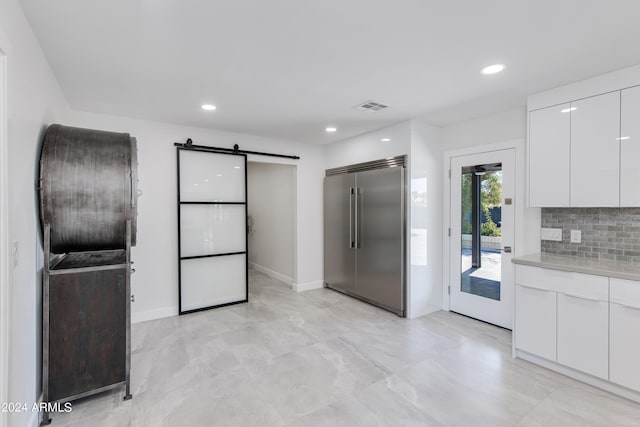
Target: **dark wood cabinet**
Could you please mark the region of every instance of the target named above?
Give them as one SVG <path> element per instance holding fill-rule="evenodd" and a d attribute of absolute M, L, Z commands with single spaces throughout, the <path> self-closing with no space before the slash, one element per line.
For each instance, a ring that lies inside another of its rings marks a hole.
<path fill-rule="evenodd" d="M 125 381 L 126 335 L 126 268 L 112 269 L 54 275 L 50 276 L 49 303 L 49 399 L 54 401 L 81 394 Z"/>
<path fill-rule="evenodd" d="M 43 293 L 43 401 L 50 403 L 71 401 L 100 392 L 124 386 L 126 400 L 130 398 L 130 248 L 127 244 L 127 249 L 70 253 L 53 257 L 49 252 L 45 253 Z M 49 413 L 44 413 L 43 425 L 50 422 Z M 45 239 L 48 234 L 48 225 L 45 229 Z"/>

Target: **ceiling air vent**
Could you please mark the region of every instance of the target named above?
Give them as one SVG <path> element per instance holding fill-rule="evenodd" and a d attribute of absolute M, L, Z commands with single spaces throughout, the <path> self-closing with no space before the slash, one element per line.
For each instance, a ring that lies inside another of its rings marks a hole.
<path fill-rule="evenodd" d="M 353 108 L 360 111 L 375 112 L 388 108 L 388 106 L 378 102 L 375 102 L 371 100 L 370 100 L 355 106 Z"/>

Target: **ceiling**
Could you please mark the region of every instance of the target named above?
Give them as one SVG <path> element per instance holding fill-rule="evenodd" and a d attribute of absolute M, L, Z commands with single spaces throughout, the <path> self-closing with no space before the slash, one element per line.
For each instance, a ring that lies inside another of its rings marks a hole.
<path fill-rule="evenodd" d="M 325 0 L 319 1 L 289 0 L 21 0 L 22 6 L 73 109 L 233 131 L 311 143 L 329 143 L 415 117 L 437 125 L 444 125 L 523 105 L 528 94 L 640 63 L 640 1 L 522 0 Z M 377 113 L 355 111 L 352 107 L 367 100 L 379 101 L 390 107 Z M 503 62 L 508 68 L 500 75 L 482 76 L 479 71 L 483 66 Z M 218 108 L 213 113 L 201 110 L 202 103 L 214 103 Z M 339 131 L 328 135 L 323 128 L 335 125 Z"/>

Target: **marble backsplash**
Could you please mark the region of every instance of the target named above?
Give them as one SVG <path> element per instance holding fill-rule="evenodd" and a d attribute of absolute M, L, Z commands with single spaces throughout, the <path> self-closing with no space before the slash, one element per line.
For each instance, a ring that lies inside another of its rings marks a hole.
<path fill-rule="evenodd" d="M 542 208 L 542 228 L 562 228 L 562 242 L 542 240 L 541 245 L 541 252 L 607 260 L 640 262 L 640 208 Z M 582 243 L 570 243 L 570 230 L 581 230 Z"/>

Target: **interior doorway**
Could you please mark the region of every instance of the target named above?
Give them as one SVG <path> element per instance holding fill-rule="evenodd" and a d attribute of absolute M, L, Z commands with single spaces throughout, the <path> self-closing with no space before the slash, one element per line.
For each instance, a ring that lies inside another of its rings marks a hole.
<path fill-rule="evenodd" d="M 296 282 L 296 165 L 249 161 L 247 169 L 248 197 L 249 267 L 293 287 Z"/>
<path fill-rule="evenodd" d="M 514 268 L 511 262 L 515 232 L 515 148 L 482 153 L 451 157 L 450 201 L 451 205 L 450 216 L 451 231 L 450 250 L 450 310 L 510 329 L 512 325 Z"/>

